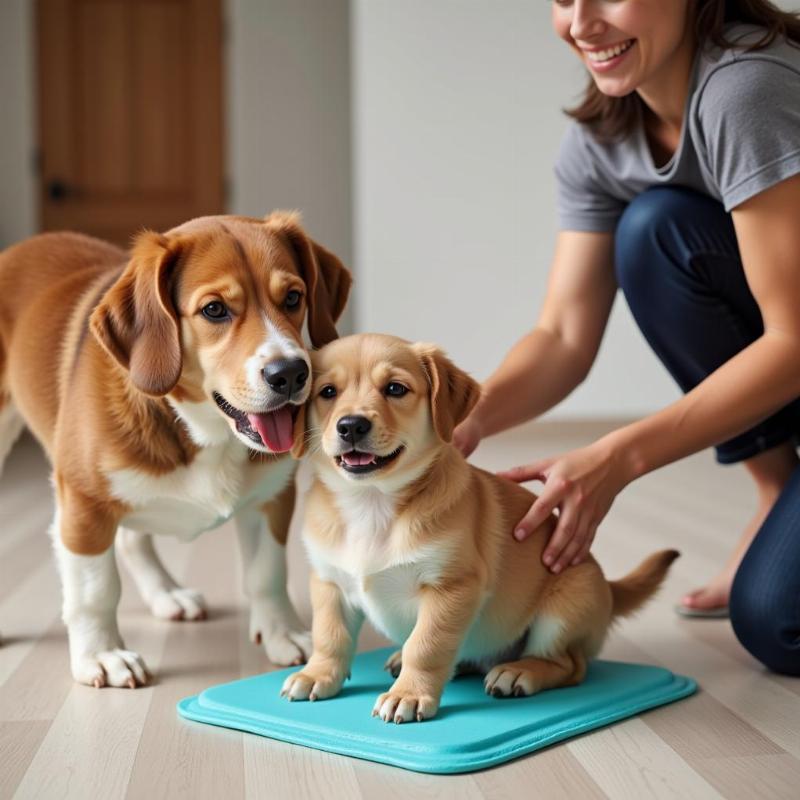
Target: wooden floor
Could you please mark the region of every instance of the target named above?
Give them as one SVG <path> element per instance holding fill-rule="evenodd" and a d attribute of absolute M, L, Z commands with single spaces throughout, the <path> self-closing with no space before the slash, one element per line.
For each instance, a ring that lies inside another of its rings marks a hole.
<path fill-rule="evenodd" d="M 154 686 L 139 690 L 95 689 L 74 684 L 69 676 L 66 637 L 59 619 L 60 592 L 45 533 L 52 509 L 46 464 L 34 443 L 24 438 L 12 453 L 0 482 L 0 630 L 6 639 L 0 650 L 0 798 L 215 798 L 370 799 L 559 797 L 666 798 L 798 798 L 800 788 L 800 680 L 768 674 L 741 649 L 725 621 L 689 621 L 678 618 L 671 608 L 681 594 L 715 573 L 754 507 L 754 495 L 741 468 L 718 467 L 707 452 L 642 479 L 619 498 L 599 533 L 595 552 L 609 576 L 620 576 L 656 547 L 677 546 L 683 553 L 661 595 L 636 618 L 620 624 L 602 656 L 661 665 L 696 678 L 702 690 L 695 696 L 489 770 L 462 776 L 429 776 L 292 746 L 250 735 L 185 722 L 176 716 L 176 701 L 207 686 L 272 668 L 259 648 L 246 642 L 246 618 L 239 586 L 235 538 L 229 525 L 188 545 L 160 539 L 165 559 L 184 584 L 203 590 L 213 612 L 204 623 L 173 623 L 151 619 L 125 575 L 119 623 L 127 644 L 141 653 L 158 677 Z M 576 446 L 604 431 L 604 426 L 543 424 L 485 442 L 474 460 L 494 470 Z M 295 528 L 290 547 L 291 592 L 307 620 L 309 607 L 304 557 Z M 373 632 L 365 629 L 361 649 L 385 643 Z"/>

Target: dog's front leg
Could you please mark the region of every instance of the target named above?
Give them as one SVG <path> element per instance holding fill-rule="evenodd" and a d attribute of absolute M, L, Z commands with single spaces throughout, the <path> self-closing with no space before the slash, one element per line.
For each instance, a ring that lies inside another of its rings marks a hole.
<path fill-rule="evenodd" d="M 437 712 L 442 692 L 453 671 L 458 650 L 480 605 L 484 583 L 479 578 L 472 576 L 441 584 L 422 586 L 419 591 L 419 606 L 416 624 L 402 649 L 402 664 L 400 673 L 390 690 L 380 695 L 373 708 L 373 714 L 388 722 L 420 721 L 433 717 Z"/>
<path fill-rule="evenodd" d="M 329 698 L 337 694 L 349 674 L 352 660 L 357 644 L 358 634 L 364 619 L 363 611 L 349 603 L 337 584 L 322 579 L 312 570 L 310 586 L 313 614 L 312 630 L 313 640 L 313 652 L 304 669 L 289 676 L 283 684 L 281 695 L 291 700 L 312 700 Z"/>
<path fill-rule="evenodd" d="M 236 521 L 242 559 L 244 590 L 250 602 L 250 640 L 262 644 L 270 661 L 277 665 L 299 665 L 306 661 L 311 652 L 311 638 L 297 614 L 287 594 L 287 578 L 285 544 L 288 534 L 294 489 L 291 485 L 291 497 L 286 497 L 286 491 L 261 509 L 246 509 L 237 514 Z"/>
<path fill-rule="evenodd" d="M 117 624 L 117 607 L 120 596 L 120 584 L 113 543 L 117 522 L 114 512 L 61 485 L 58 491 L 57 507 L 51 533 L 63 590 L 62 617 L 68 629 L 71 669 L 75 681 L 99 688 L 106 685 L 133 688 L 146 683 L 149 677 L 145 664 L 137 653 L 125 649 Z"/>

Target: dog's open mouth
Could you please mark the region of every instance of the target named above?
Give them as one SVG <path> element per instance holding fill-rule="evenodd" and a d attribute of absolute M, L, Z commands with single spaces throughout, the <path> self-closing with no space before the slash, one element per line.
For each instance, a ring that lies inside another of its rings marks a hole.
<path fill-rule="evenodd" d="M 268 412 L 254 413 L 247 413 L 233 406 L 220 393 L 214 392 L 213 397 L 220 409 L 235 422 L 237 431 L 247 437 L 255 443 L 266 447 L 273 452 L 278 453 L 288 452 L 291 448 L 293 443 L 293 424 L 299 406 L 285 404 Z"/>
<path fill-rule="evenodd" d="M 384 457 L 376 454 L 354 450 L 341 454 L 335 457 L 336 464 L 347 472 L 355 474 L 363 474 L 372 472 L 380 469 L 392 462 L 398 457 L 404 448 L 401 446 Z"/>

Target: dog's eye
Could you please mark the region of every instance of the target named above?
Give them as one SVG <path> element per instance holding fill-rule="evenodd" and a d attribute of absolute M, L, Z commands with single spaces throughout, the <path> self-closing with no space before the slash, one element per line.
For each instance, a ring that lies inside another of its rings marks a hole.
<path fill-rule="evenodd" d="M 396 397 L 401 397 L 408 393 L 409 389 L 401 383 L 395 382 L 390 382 L 386 387 L 384 391 L 387 396 Z"/>
<path fill-rule="evenodd" d="M 221 301 L 213 301 L 202 308 L 201 312 L 205 318 L 215 322 L 223 321 L 229 318 L 229 312 L 226 306 Z"/>
<path fill-rule="evenodd" d="M 335 397 L 337 393 L 336 388 L 332 385 L 325 385 L 319 392 L 319 397 L 326 399 L 331 399 Z"/>
<path fill-rule="evenodd" d="M 290 290 L 287 294 L 284 301 L 284 307 L 288 310 L 296 310 L 300 305 L 302 294 L 299 290 Z"/>

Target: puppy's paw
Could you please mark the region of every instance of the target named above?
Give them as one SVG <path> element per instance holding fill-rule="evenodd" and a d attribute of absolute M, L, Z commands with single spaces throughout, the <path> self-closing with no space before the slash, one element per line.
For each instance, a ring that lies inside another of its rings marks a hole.
<path fill-rule="evenodd" d="M 252 602 L 250 621 L 250 640 L 257 644 L 262 644 L 269 660 L 275 665 L 296 666 L 306 662 L 312 651 L 311 634 L 305 628 L 290 604 L 276 602 L 268 598 L 260 598 Z"/>
<path fill-rule="evenodd" d="M 326 699 L 334 696 L 339 693 L 343 682 L 342 678 L 334 673 L 307 667 L 303 670 L 289 675 L 283 684 L 280 694 L 290 700 L 309 700 Z"/>
<path fill-rule="evenodd" d="M 373 708 L 372 716 L 378 716 L 385 722 L 401 723 L 415 721 L 419 722 L 433 717 L 438 710 L 439 702 L 439 697 L 429 693 L 425 693 L 411 687 L 405 688 L 398 679 L 389 691 L 379 695 Z"/>
<path fill-rule="evenodd" d="M 384 670 L 388 671 L 395 679 L 399 676 L 402 666 L 402 650 L 398 650 L 391 655 L 384 664 Z"/>
<path fill-rule="evenodd" d="M 528 696 L 536 693 L 539 689 L 537 676 L 533 670 L 522 668 L 517 664 L 512 663 L 498 664 L 490 670 L 485 677 L 484 684 L 486 693 L 495 697 Z"/>
<path fill-rule="evenodd" d="M 107 686 L 133 688 L 146 685 L 149 681 L 151 676 L 141 656 L 135 652 L 119 648 L 78 656 L 72 661 L 72 673 L 75 680 L 80 683 L 100 688 Z"/>
<path fill-rule="evenodd" d="M 177 587 L 170 590 L 160 590 L 154 593 L 149 599 L 149 604 L 152 614 L 159 619 L 176 620 L 198 621 L 207 619 L 207 611 L 205 599 L 201 593 L 195 590 Z"/>

